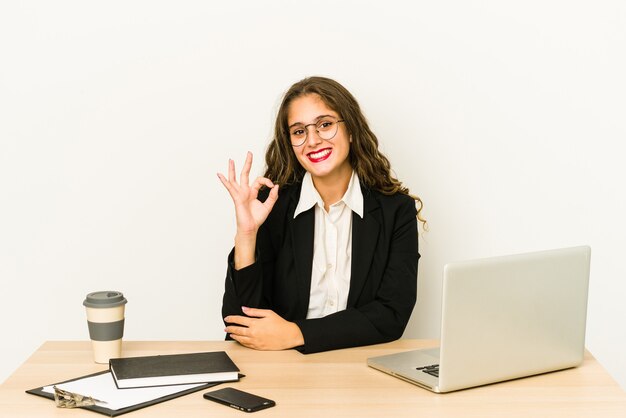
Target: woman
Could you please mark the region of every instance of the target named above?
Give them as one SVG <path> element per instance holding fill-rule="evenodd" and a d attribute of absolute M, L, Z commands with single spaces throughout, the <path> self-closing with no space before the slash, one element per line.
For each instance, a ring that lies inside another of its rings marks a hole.
<path fill-rule="evenodd" d="M 228 336 L 245 346 L 263 350 L 297 349 L 306 353 L 392 341 L 401 337 L 415 304 L 418 254 L 417 223 L 421 201 L 409 195 L 407 189 L 391 175 L 389 161 L 380 153 L 376 136 L 371 132 L 356 100 L 342 85 L 328 78 L 311 77 L 294 84 L 285 94 L 276 119 L 275 134 L 266 154 L 266 173 L 248 185 L 253 156 L 248 153 L 240 178 L 236 178 L 234 162 L 229 160 L 228 177 L 217 174 L 234 201 L 237 224 L 234 248 L 229 257 L 222 311 Z"/>

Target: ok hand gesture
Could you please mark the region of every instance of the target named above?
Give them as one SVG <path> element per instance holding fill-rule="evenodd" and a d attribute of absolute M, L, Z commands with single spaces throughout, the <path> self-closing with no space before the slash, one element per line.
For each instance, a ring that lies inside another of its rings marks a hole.
<path fill-rule="evenodd" d="M 235 206 L 237 229 L 237 234 L 235 241 L 236 268 L 240 268 L 253 262 L 256 236 L 258 229 L 268 217 L 278 197 L 278 185 L 274 185 L 270 179 L 263 177 L 259 177 L 249 186 L 249 176 L 253 158 L 252 153 L 248 152 L 240 177 L 240 181 L 237 183 L 234 160 L 229 160 L 228 179 L 220 173 L 216 174 L 229 193 Z M 259 190 L 263 185 L 271 189 L 268 198 L 263 202 L 257 200 Z M 245 264 L 238 266 L 237 258 Z"/>

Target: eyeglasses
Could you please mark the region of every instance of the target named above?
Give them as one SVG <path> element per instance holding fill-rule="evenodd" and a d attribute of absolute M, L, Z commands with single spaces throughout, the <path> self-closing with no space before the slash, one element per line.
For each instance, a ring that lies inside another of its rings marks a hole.
<path fill-rule="evenodd" d="M 292 146 L 297 147 L 302 146 L 306 141 L 308 137 L 308 126 L 314 126 L 317 134 L 322 140 L 332 140 L 336 135 L 338 131 L 338 124 L 345 121 L 343 120 L 339 120 L 329 117 L 324 117 L 315 123 L 304 125 L 299 124 L 291 127 L 289 133 Z"/>

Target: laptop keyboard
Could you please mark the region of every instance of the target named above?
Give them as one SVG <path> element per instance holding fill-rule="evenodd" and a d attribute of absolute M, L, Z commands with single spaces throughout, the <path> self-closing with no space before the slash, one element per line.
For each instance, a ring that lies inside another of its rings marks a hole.
<path fill-rule="evenodd" d="M 421 367 L 417 367 L 416 370 L 418 370 L 438 378 L 439 376 L 439 363 L 434 365 L 425 366 Z"/>

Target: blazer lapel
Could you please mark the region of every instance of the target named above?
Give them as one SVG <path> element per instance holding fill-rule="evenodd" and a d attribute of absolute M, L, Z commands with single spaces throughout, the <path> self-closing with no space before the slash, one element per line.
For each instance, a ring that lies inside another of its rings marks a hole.
<path fill-rule="evenodd" d="M 381 223 L 381 212 L 379 204 L 368 189 L 362 187 L 364 203 L 364 217 L 360 218 L 356 213 L 353 213 L 352 224 L 352 252 L 351 271 L 350 288 L 347 303 L 348 307 L 354 306 L 360 294 L 370 269 L 373 258 L 374 251 L 377 246 Z"/>
<path fill-rule="evenodd" d="M 291 209 L 288 213 L 290 227 L 292 251 L 293 251 L 295 268 L 295 278 L 298 282 L 298 297 L 301 302 L 300 309 L 303 309 L 300 315 L 306 316 L 308 309 L 310 294 L 312 267 L 313 256 L 314 226 L 315 214 L 314 207 L 300 214 L 293 220 L 293 216 L 299 197 L 299 190 L 291 196 L 293 200 Z"/>

